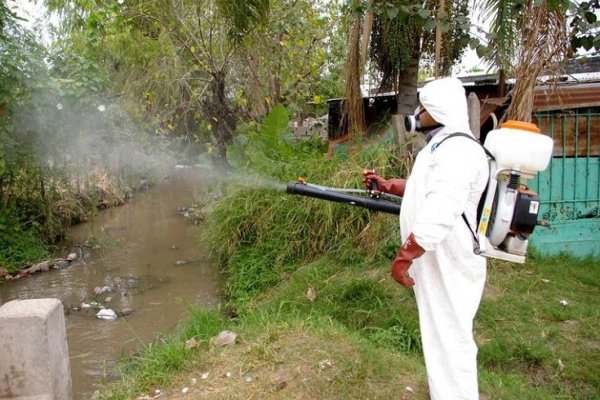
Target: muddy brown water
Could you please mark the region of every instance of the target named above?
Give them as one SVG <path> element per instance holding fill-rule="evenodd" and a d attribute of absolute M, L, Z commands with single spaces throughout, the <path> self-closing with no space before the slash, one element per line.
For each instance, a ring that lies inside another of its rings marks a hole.
<path fill-rule="evenodd" d="M 36 274 L 17 281 L 1 283 L 0 288 L 0 304 L 16 299 L 47 298 L 59 298 L 68 311 L 65 317 L 73 385 L 73 399 L 87 399 L 104 384 L 117 378 L 117 362 L 123 356 L 130 355 L 162 334 L 172 332 L 184 317 L 190 305 L 214 309 L 221 301 L 221 279 L 216 264 L 210 259 L 208 249 L 200 240 L 202 224 L 195 225 L 178 212 L 180 207 L 188 207 L 206 193 L 208 180 L 200 169 L 178 169 L 169 177 L 122 206 L 100 212 L 92 221 L 75 226 L 70 230 L 68 240 L 60 245 L 63 257 L 72 252 L 77 252 L 83 261 L 62 269 Z M 118 312 L 129 309 L 134 311 L 129 316 L 110 321 L 95 318 L 97 310 L 80 308 L 82 304 L 93 304 L 94 300 Z M 96 295 L 95 288 L 111 287 L 111 291 Z"/>

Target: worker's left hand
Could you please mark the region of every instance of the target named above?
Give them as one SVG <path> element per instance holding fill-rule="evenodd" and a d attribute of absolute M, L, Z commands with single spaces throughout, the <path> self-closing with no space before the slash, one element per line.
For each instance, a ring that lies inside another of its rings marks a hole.
<path fill-rule="evenodd" d="M 401 260 L 395 259 L 391 266 L 391 274 L 395 281 L 401 285 L 408 288 L 412 288 L 414 285 L 414 281 L 411 277 L 407 275 L 407 272 L 410 267 L 412 263 L 411 261 Z"/>
<path fill-rule="evenodd" d="M 413 234 L 411 233 L 399 251 L 391 266 L 391 274 L 395 281 L 401 285 L 410 288 L 414 286 L 414 280 L 407 275 L 408 270 L 412 264 L 413 260 L 421 256 L 425 251 L 416 241 Z"/>

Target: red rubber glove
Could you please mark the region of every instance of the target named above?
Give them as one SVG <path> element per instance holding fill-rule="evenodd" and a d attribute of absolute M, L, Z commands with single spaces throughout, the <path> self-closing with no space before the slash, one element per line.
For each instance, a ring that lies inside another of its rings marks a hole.
<path fill-rule="evenodd" d="M 366 188 L 369 189 L 374 181 L 377 184 L 377 188 L 380 192 L 387 193 L 402 197 L 404 193 L 406 183 L 406 179 L 393 179 L 387 180 L 369 171 L 363 173 L 364 175 L 363 183 L 364 183 Z"/>
<path fill-rule="evenodd" d="M 416 241 L 413 234 L 411 233 L 400 249 L 396 257 L 391 266 L 391 274 L 395 281 L 401 285 L 410 288 L 414 286 L 414 280 L 407 275 L 407 272 L 411 265 L 413 260 L 423 255 L 425 251 Z"/>

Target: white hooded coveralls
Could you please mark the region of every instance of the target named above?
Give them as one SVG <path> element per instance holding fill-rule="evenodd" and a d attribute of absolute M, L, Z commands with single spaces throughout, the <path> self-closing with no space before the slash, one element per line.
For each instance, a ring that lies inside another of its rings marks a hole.
<path fill-rule="evenodd" d="M 472 234 L 461 216 L 464 211 L 472 229 L 476 230 L 476 219 L 477 207 L 488 178 L 488 165 L 486 155 L 478 143 L 466 137 L 452 137 L 436 148 L 436 144 L 449 135 L 458 132 L 472 134 L 469 127 L 465 92 L 460 80 L 453 78 L 445 78 L 426 84 L 420 93 L 420 102 L 433 118 L 443 127 L 419 153 L 406 184 L 400 215 L 401 234 L 404 242 L 412 231 L 417 242 L 426 252 L 419 258 L 415 259 L 408 272 L 415 282 L 414 290 L 419 313 L 420 328 L 431 399 L 436 400 L 478 400 L 477 366 L 476 362 L 477 348 L 473 338 L 473 321 L 480 302 L 486 277 L 486 262 L 484 258 L 475 254 Z"/>

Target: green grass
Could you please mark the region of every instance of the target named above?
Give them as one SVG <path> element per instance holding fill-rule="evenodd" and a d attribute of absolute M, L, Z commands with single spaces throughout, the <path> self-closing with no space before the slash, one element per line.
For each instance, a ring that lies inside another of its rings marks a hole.
<path fill-rule="evenodd" d="M 239 369 L 267 379 L 268 372 L 280 365 L 303 370 L 308 367 L 302 359 L 309 351 L 298 340 L 309 337 L 311 350 L 319 354 L 335 355 L 336 364 L 345 366 L 335 374 L 337 384 L 335 393 L 321 379 L 328 379 L 311 370 L 306 372 L 314 385 L 302 395 L 324 398 L 364 398 L 366 388 L 377 382 L 387 382 L 372 398 L 391 399 L 410 382 L 421 390 L 421 395 L 412 398 L 426 399 L 426 381 L 421 357 L 416 310 L 412 293 L 395 285 L 388 276 L 387 265 L 379 264 L 370 268 L 337 263 L 334 257 L 324 257 L 299 267 L 276 285 L 254 297 L 236 318 L 231 320 L 215 312 L 195 312 L 181 333 L 152 347 L 138 357 L 126 375 L 127 396 L 113 394 L 111 398 L 132 398 L 134 394 L 164 385 L 181 377 L 238 364 Z M 600 368 L 599 347 L 598 286 L 589 269 L 598 269 L 598 264 L 539 258 L 519 267 L 497 262 L 490 266 L 488 285 L 476 322 L 475 331 L 479 349 L 480 390 L 494 399 L 597 399 L 600 391 L 597 372 Z M 238 332 L 239 343 L 230 350 L 215 350 L 206 344 L 221 329 L 229 329 Z M 265 387 L 233 387 L 225 398 L 242 398 L 258 395 Z M 197 351 L 186 351 L 182 345 L 189 337 L 198 337 L 203 344 Z M 390 367 L 403 376 L 402 382 L 390 383 Z M 313 286 L 317 297 L 312 301 L 306 297 L 307 288 Z M 559 302 L 565 290 L 569 294 L 566 307 Z M 282 352 L 286 347 L 295 347 L 297 351 Z M 562 267 L 563 271 L 552 278 L 554 271 Z M 313 353 L 311 366 L 319 361 Z M 570 280 L 561 280 L 560 275 L 571 276 Z M 211 384 L 231 384 L 219 381 Z"/>
<path fill-rule="evenodd" d="M 149 391 L 154 388 L 159 387 L 169 382 L 175 374 L 189 368 L 192 357 L 196 352 L 185 348 L 185 344 L 188 339 L 196 338 L 202 350 L 208 349 L 210 339 L 219 333 L 227 324 L 222 315 L 215 311 L 208 311 L 197 309 L 191 309 L 189 317 L 178 329 L 177 333 L 162 337 L 144 349 L 138 354 L 128 358 L 122 365 L 121 371 L 122 381 L 117 385 L 112 385 L 111 390 L 103 393 L 102 399 L 121 399 L 134 398 L 136 394 Z"/>
<path fill-rule="evenodd" d="M 600 391 L 600 354 L 597 350 L 600 344 L 600 263 L 596 260 L 576 260 L 567 256 L 549 258 L 533 257 L 523 267 L 499 263 L 491 263 L 488 282 L 496 293 L 485 298 L 480 308 L 476 322 L 476 328 L 482 339 L 479 355 L 480 365 L 484 371 L 520 373 L 524 381 L 535 387 L 549 392 L 555 398 L 590 399 L 598 398 Z"/>

